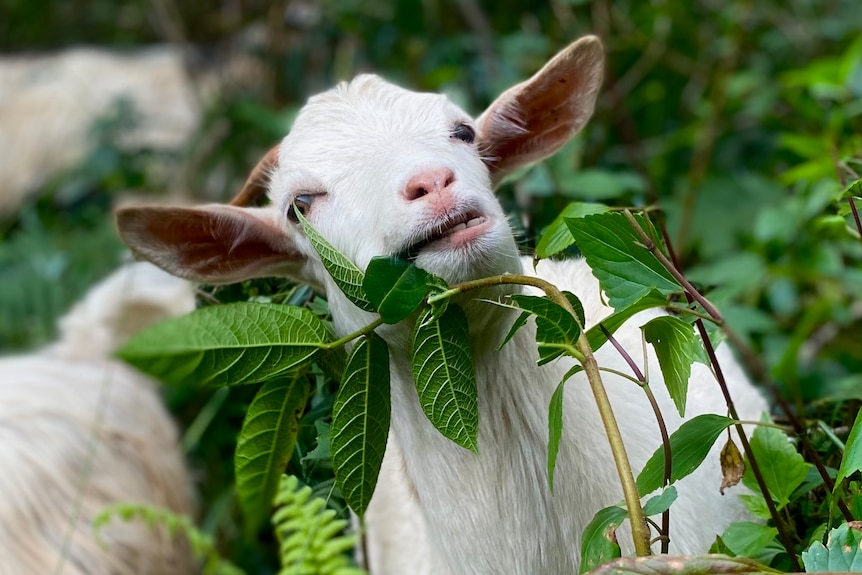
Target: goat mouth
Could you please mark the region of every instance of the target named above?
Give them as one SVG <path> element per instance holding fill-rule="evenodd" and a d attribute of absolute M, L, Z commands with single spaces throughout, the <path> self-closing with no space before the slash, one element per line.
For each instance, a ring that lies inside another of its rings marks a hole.
<path fill-rule="evenodd" d="M 422 250 L 431 245 L 442 240 L 445 240 L 469 229 L 479 227 L 486 223 L 489 219 L 484 215 L 473 211 L 449 217 L 439 223 L 432 226 L 422 234 L 419 240 L 409 245 L 399 253 L 399 257 L 411 261 L 416 259 Z"/>

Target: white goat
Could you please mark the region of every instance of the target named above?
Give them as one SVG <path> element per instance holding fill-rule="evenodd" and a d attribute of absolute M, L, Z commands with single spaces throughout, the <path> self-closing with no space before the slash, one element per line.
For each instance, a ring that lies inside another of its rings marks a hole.
<path fill-rule="evenodd" d="M 155 382 L 109 356 L 137 330 L 161 319 L 180 315 L 195 309 L 191 285 L 145 263 L 127 265 L 91 290 L 60 322 L 59 342 L 33 354 L 0 358 L 0 504 L 0 575 L 42 575 L 54 572 L 69 575 L 119 575 L 193 573 L 193 562 L 182 536 L 172 537 L 139 521 L 128 523 L 113 521 L 101 531 L 102 545 L 94 535 L 92 521 L 105 507 L 113 503 L 132 502 L 165 507 L 179 513 L 189 514 L 194 506 L 190 480 L 177 444 L 177 430 L 162 404 Z"/>
<path fill-rule="evenodd" d="M 555 152 L 586 123 L 593 109 L 602 78 L 603 52 L 598 38 L 586 36 L 560 53 L 530 80 L 507 91 L 476 121 L 441 95 L 412 93 L 367 74 L 310 99 L 281 143 L 251 175 L 252 187 L 269 173 L 269 207 L 133 208 L 117 213 L 122 236 L 138 254 L 183 277 L 220 283 L 258 276 L 285 275 L 308 282 L 327 294 L 337 332 L 345 335 L 367 324 L 375 317 L 354 307 L 334 284 L 292 214 L 293 202 L 330 243 L 363 269 L 373 256 L 398 253 L 417 245 L 416 264 L 452 283 L 500 273 L 531 273 L 531 260 L 521 257 L 492 186 L 507 173 Z M 496 349 L 514 316 L 477 301 L 464 306 L 470 321 L 479 399 L 478 456 L 443 438 L 421 411 L 409 364 L 410 321 L 378 330 L 390 344 L 392 409 L 391 433 L 381 476 L 366 516 L 370 566 L 374 574 L 508 574 L 559 575 L 577 572 L 581 532 L 597 510 L 623 499 L 596 406 L 581 375 L 569 382 L 563 405 L 564 425 L 553 496 L 546 478 L 547 412 L 551 393 L 574 361 L 563 359 L 538 368 L 534 326 L 522 329 L 499 354 Z M 721 477 L 716 459 L 679 485 L 680 497 L 673 510 L 672 552 L 701 552 L 731 520 L 745 516 L 740 504 L 717 493 Z M 604 377 L 633 464 L 637 470 L 661 443 L 654 418 L 642 391 L 623 378 Z M 590 326 L 612 311 L 601 302 L 599 285 L 584 261 L 541 261 L 537 274 L 580 297 Z M 695 366 L 690 384 L 687 416 L 710 411 L 724 412 L 724 402 L 707 368 Z M 766 405 L 724 348 L 719 353 L 742 417 L 755 417 Z M 641 350 L 640 325 L 660 312 L 646 312 L 634 318 L 615 336 L 628 350 Z M 598 353 L 599 364 L 625 371 L 628 367 L 609 345 Z M 681 423 L 668 396 L 654 384 L 671 430 Z M 653 354 L 648 363 L 655 382 L 659 369 Z M 496 298 L 501 292 L 489 289 L 483 296 Z"/>

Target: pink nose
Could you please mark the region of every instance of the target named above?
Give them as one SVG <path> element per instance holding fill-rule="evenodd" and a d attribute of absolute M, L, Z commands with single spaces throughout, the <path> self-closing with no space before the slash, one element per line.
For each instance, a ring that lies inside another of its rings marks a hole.
<path fill-rule="evenodd" d="M 435 168 L 424 170 L 409 180 L 403 193 L 405 197 L 409 202 L 430 194 L 437 194 L 449 188 L 455 181 L 455 176 L 452 170 L 448 168 Z"/>

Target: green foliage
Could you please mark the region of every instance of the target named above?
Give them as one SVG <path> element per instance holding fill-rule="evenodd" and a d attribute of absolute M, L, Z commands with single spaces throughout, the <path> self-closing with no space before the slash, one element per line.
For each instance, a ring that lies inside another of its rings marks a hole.
<path fill-rule="evenodd" d="M 587 216 L 567 222 L 578 247 L 602 285 L 611 306 L 618 311 L 635 303 L 654 290 L 666 295 L 681 291 L 681 287 L 653 254 L 638 247 L 642 242 L 622 213 L 609 212 Z M 652 228 L 642 216 L 636 216 L 642 228 Z"/>
<path fill-rule="evenodd" d="M 277 489 L 279 480 L 292 454 L 299 429 L 299 421 L 307 403 L 309 392 L 306 374 L 301 371 L 294 371 L 285 377 L 273 379 L 262 385 L 248 408 L 238 440 L 234 458 L 237 490 L 240 504 L 246 517 L 246 529 L 254 533 L 269 516 L 272 501 Z"/>
<path fill-rule="evenodd" d="M 575 240 L 569 228 L 569 220 L 607 211 L 607 205 L 578 202 L 572 202 L 566 206 L 545 230 L 536 246 L 535 253 L 535 259 L 544 259 L 556 255 L 572 245 Z"/>
<path fill-rule="evenodd" d="M 600 564 L 621 556 L 621 551 L 617 540 L 615 531 L 629 515 L 624 508 L 612 506 L 600 510 L 595 515 L 584 531 L 581 546 L 581 561 L 579 573 L 587 573 Z"/>
<path fill-rule="evenodd" d="M 856 525 L 852 526 L 845 523 L 830 531 L 826 547 L 819 541 L 814 541 L 801 555 L 807 573 L 822 572 L 862 572 L 862 554 L 860 550 L 862 546 L 862 531 Z"/>
<path fill-rule="evenodd" d="M 581 331 L 578 321 L 574 316 L 548 297 L 541 297 L 525 295 L 512 295 L 511 298 L 518 308 L 525 310 L 536 316 L 537 342 L 539 353 L 538 365 L 543 365 L 567 353 L 571 355 L 576 352 L 576 343 Z"/>
<path fill-rule="evenodd" d="M 122 503 L 107 507 L 94 519 L 93 528 L 98 540 L 102 530 L 111 522 L 118 519 L 125 522 L 138 521 L 144 521 L 150 529 L 161 527 L 166 529 L 171 537 L 184 536 L 188 542 L 194 556 L 201 564 L 201 574 L 206 575 L 244 575 L 244 571 L 219 555 L 212 536 L 200 531 L 188 516 L 177 514 L 164 508 L 132 503 Z"/>
<path fill-rule="evenodd" d="M 337 285 L 348 299 L 358 307 L 366 311 L 375 311 L 375 306 L 371 304 L 363 287 L 364 281 L 364 274 L 355 264 L 337 250 L 310 225 L 299 209 L 295 209 L 295 213 L 308 239 L 318 254 L 324 266 Z"/>
<path fill-rule="evenodd" d="M 340 535 L 349 522 L 338 518 L 335 511 L 326 508 L 326 502 L 322 499 L 312 497 L 312 489 L 307 486 L 300 488 L 296 476 L 283 475 L 275 500 L 277 508 L 272 520 L 279 543 L 280 558 L 282 567 L 279 575 L 364 575 L 365 571 L 351 566 L 344 553 L 355 547 L 355 537 Z"/>
<path fill-rule="evenodd" d="M 547 459 L 549 488 L 553 493 L 554 485 L 554 477 L 557 457 L 562 433 L 563 419 L 563 396 L 565 383 L 574 375 L 583 371 L 583 367 L 579 365 L 574 365 L 564 376 L 562 380 L 558 385 L 551 398 L 549 406 L 548 423 L 549 428 L 548 451 L 548 461 Z"/>
<path fill-rule="evenodd" d="M 644 339 L 654 346 L 666 387 L 677 408 L 680 416 L 684 416 L 691 366 L 696 360 L 700 354 L 698 341 L 690 324 L 676 317 L 670 316 L 661 316 L 651 320 L 642 327 Z"/>
<path fill-rule="evenodd" d="M 862 470 L 862 436 L 862 410 L 857 415 L 856 419 L 850 432 L 846 443 L 844 452 L 835 482 L 836 486 L 840 486 L 843 481 L 852 473 Z"/>
<path fill-rule="evenodd" d="M 668 510 L 673 503 L 677 499 L 678 495 L 676 488 L 672 485 L 665 488 L 662 492 L 648 500 L 644 506 L 644 514 L 648 517 L 661 514 Z"/>
<path fill-rule="evenodd" d="M 434 426 L 445 436 L 465 448 L 478 453 L 478 398 L 467 321 L 463 311 L 457 305 L 449 305 L 442 315 L 435 319 L 432 308 L 428 308 L 419 315 L 413 336 L 412 370 L 422 408 Z"/>
<path fill-rule="evenodd" d="M 384 257 L 372 258 L 366 270 L 366 275 L 363 281 L 363 288 L 374 309 L 376 309 L 383 321 L 390 324 L 398 323 L 411 315 L 422 303 L 430 289 L 429 284 L 430 274 L 403 260 Z"/>
<path fill-rule="evenodd" d="M 314 314 L 303 308 L 250 303 L 237 303 L 199 309 L 189 315 L 163 322 L 136 334 L 119 353 L 120 357 L 145 372 L 166 382 L 179 384 L 189 377 L 200 385 L 235 385 L 265 381 L 301 367 L 311 361 L 330 338 L 325 326 Z"/>
<path fill-rule="evenodd" d="M 760 467 L 769 492 L 779 509 L 789 503 L 791 496 L 807 477 L 811 464 L 805 462 L 804 458 L 796 451 L 784 432 L 772 427 L 758 426 L 755 430 L 750 442 L 755 459 L 760 463 Z M 746 474 L 743 480 L 746 485 L 757 492 L 758 488 L 748 464 Z"/>
<path fill-rule="evenodd" d="M 390 421 L 390 391 L 389 354 L 387 344 L 373 332 L 360 340 L 353 349 L 345 371 L 344 377 L 333 407 L 333 418 L 331 434 L 331 453 L 336 472 L 336 481 L 346 500 L 353 510 L 360 515 L 364 514 L 376 484 L 386 446 Z"/>
<path fill-rule="evenodd" d="M 682 424 L 675 432 L 670 435 L 670 447 L 672 460 L 671 483 L 688 475 L 697 468 L 704 459 L 719 435 L 734 422 L 729 418 L 712 414 L 705 414 L 697 416 Z M 648 494 L 662 486 L 664 474 L 664 447 L 662 446 L 652 455 L 637 478 L 638 491 L 643 495 Z"/>

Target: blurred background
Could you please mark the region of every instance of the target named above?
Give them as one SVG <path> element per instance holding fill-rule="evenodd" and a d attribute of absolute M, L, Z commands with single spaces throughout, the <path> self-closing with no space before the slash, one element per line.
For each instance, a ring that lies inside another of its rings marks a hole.
<path fill-rule="evenodd" d="M 862 13 L 856 0 L 707 0 L 683 2 L 619 0 L 490 1 L 486 0 L 218 0 L 0 0 L 0 354 L 31 348 L 52 338 L 56 316 L 125 257 L 110 214 L 116 204 L 137 201 L 178 202 L 227 201 L 259 158 L 289 130 L 293 116 L 308 96 L 361 72 L 373 71 L 412 89 L 443 92 L 476 115 L 503 89 L 531 75 L 555 52 L 584 33 L 602 37 L 608 60 L 604 89 L 587 129 L 558 155 L 505 185 L 500 195 L 519 226 L 524 251 L 530 250 L 543 230 L 570 200 L 598 201 L 614 205 L 657 206 L 687 275 L 708 288 L 732 325 L 745 336 L 802 414 L 839 432 L 853 422 L 862 391 L 862 243 L 841 191 L 862 173 Z M 202 526 L 220 537 L 225 553 L 254 574 L 274 571 L 265 541 L 234 541 L 231 451 L 250 394 L 231 389 L 231 402 L 191 389 L 172 389 L 167 398 L 180 421 L 194 429 L 184 442 L 202 483 Z M 221 301 L 286 293 L 278 282 L 259 282 L 216 293 Z M 192 426 L 204 408 L 215 413 L 204 428 Z M 838 452 L 826 434 L 821 440 L 827 460 Z M 302 448 L 310 452 L 317 438 L 312 426 Z"/>

